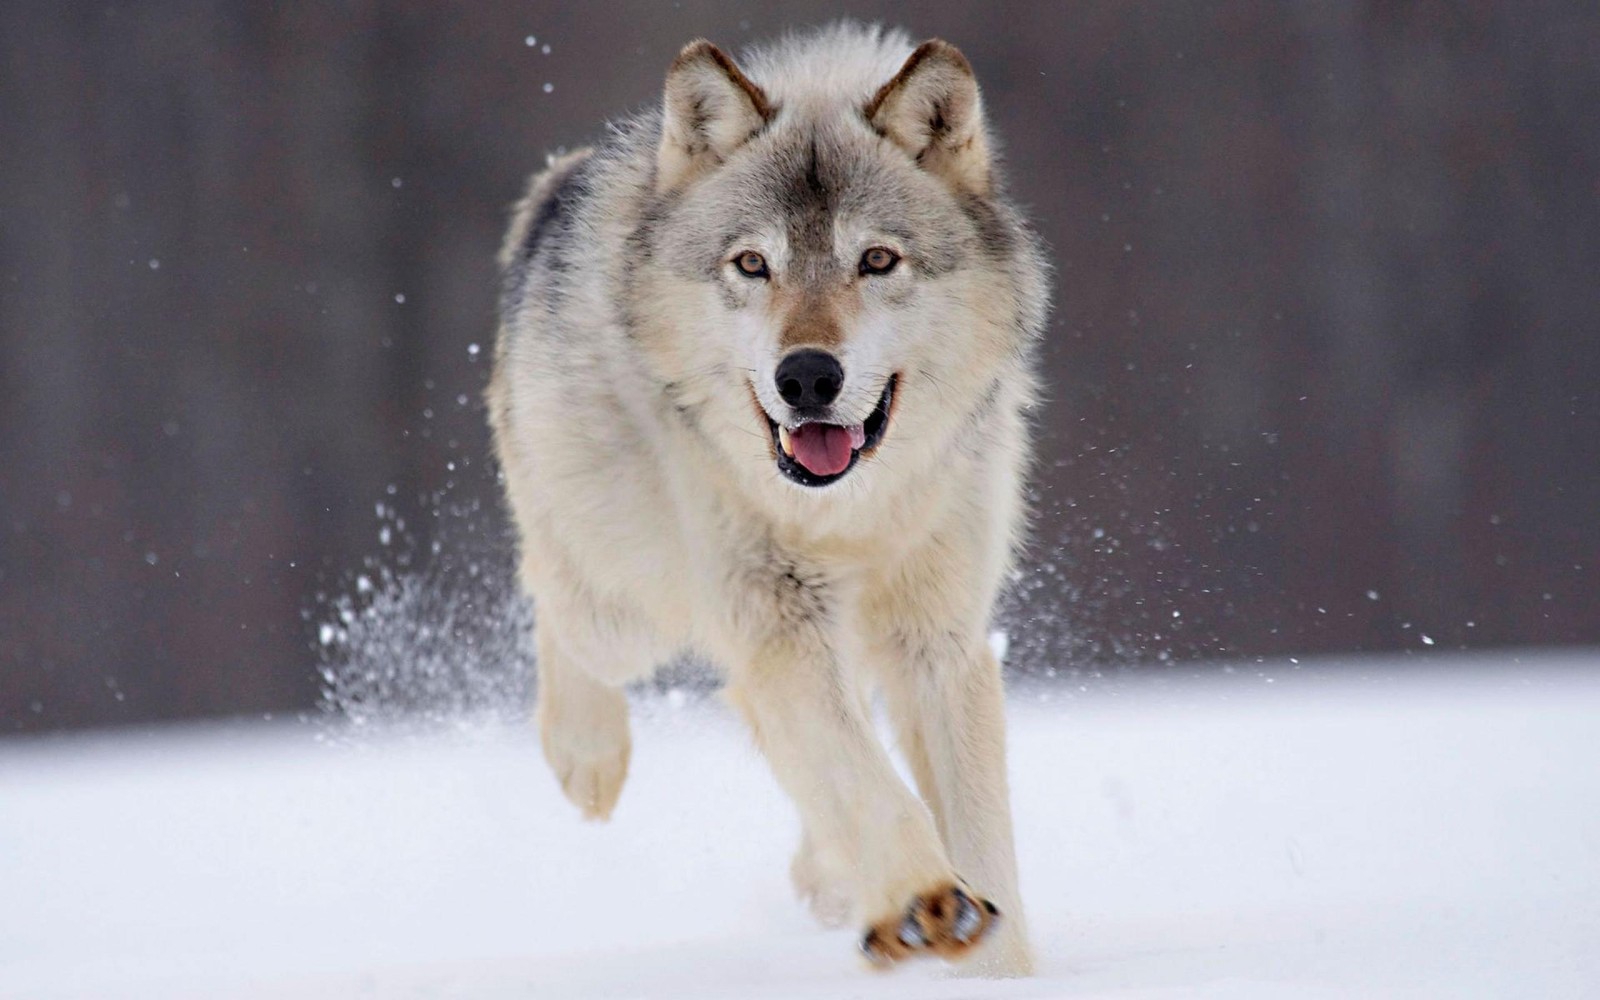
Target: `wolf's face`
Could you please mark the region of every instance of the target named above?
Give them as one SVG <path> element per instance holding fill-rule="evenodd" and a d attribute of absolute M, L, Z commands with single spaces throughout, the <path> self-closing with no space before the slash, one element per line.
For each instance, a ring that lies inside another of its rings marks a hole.
<path fill-rule="evenodd" d="M 815 95 L 770 96 L 705 42 L 686 49 L 669 76 L 657 179 L 658 211 L 636 240 L 642 251 L 631 305 L 644 349 L 680 411 L 740 470 L 814 490 L 868 474 L 878 453 L 933 457 L 990 390 L 998 368 L 1022 346 L 1025 290 L 1015 272 L 1032 247 L 989 197 L 991 168 L 976 86 L 964 57 L 943 42 L 926 44 L 874 92 L 826 100 Z"/>

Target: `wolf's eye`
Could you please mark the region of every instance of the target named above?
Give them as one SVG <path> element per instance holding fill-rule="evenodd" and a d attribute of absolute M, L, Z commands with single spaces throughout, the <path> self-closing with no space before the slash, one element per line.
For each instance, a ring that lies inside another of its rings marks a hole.
<path fill-rule="evenodd" d="M 883 247 L 874 247 L 867 250 L 861 258 L 859 269 L 862 275 L 879 275 L 886 274 L 893 270 L 901 258 L 895 252 Z"/>
<path fill-rule="evenodd" d="M 761 254 L 751 251 L 747 251 L 737 256 L 734 260 L 735 265 L 742 275 L 753 278 L 765 278 L 770 276 L 766 261 Z"/>

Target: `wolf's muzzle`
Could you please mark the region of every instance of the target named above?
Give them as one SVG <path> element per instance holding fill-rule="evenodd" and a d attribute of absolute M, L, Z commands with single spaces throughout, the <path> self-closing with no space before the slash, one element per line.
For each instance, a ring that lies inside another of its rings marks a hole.
<path fill-rule="evenodd" d="M 762 412 L 768 423 L 778 470 L 787 478 L 800 485 L 814 488 L 831 485 L 848 475 L 861 456 L 870 453 L 883 440 L 891 415 L 899 374 L 890 376 L 874 409 L 861 424 L 845 426 L 816 420 L 804 420 L 792 428 L 780 424 Z"/>

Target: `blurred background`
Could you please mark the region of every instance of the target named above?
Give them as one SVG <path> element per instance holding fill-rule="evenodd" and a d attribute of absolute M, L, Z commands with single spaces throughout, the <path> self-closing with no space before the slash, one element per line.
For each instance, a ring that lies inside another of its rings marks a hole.
<path fill-rule="evenodd" d="M 494 326 L 495 252 L 510 203 L 547 152 L 596 138 L 605 119 L 652 103 L 675 50 L 702 34 L 729 48 L 847 14 L 953 40 L 977 67 L 1014 187 L 1053 249 L 1059 290 L 1043 361 L 1051 399 L 1041 415 L 1036 540 L 1005 613 L 1016 670 L 1049 674 L 1177 663 L 1285 663 L 1318 654 L 1569 646 L 1600 643 L 1600 9 L 1583 2 L 1006 3 L 344 4 L 64 3 L 0 5 L 0 733 L 303 709 L 315 705 L 339 611 L 387 581 L 465 576 L 502 586 L 509 550 L 479 403 Z"/>

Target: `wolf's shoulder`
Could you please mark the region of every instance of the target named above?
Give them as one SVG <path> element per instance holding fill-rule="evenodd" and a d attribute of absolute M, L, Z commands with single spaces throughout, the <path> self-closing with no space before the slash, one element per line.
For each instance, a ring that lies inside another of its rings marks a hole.
<path fill-rule="evenodd" d="M 659 137 L 659 112 L 653 110 L 607 123 L 605 135 L 592 145 L 549 157 L 545 168 L 531 175 L 523 196 L 516 204 L 498 259 L 503 272 L 531 259 L 552 238 L 585 224 L 587 216 L 598 207 L 608 216 L 617 214 L 637 194 L 653 160 L 652 154 Z"/>
<path fill-rule="evenodd" d="M 506 270 L 534 255 L 542 239 L 570 213 L 585 194 L 583 179 L 585 165 L 590 163 L 594 154 L 594 147 L 585 147 L 566 154 L 549 157 L 546 168 L 531 175 L 524 195 L 516 204 L 498 258 L 501 269 Z"/>

